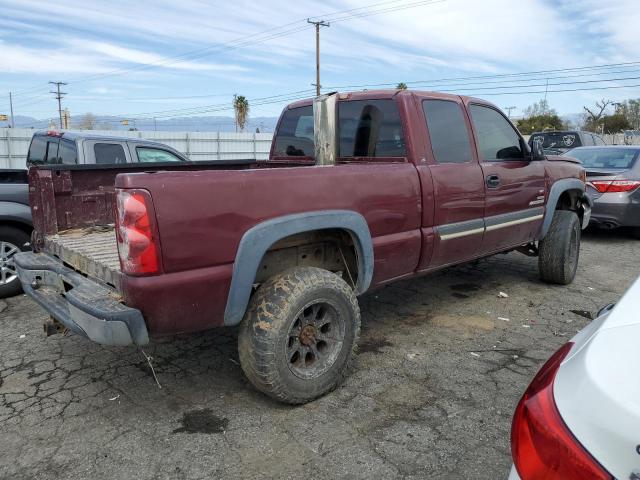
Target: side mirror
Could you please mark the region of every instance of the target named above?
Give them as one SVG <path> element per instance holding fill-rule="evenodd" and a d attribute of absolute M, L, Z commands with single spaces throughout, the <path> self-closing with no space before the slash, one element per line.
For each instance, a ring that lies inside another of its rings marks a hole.
<path fill-rule="evenodd" d="M 532 161 L 536 161 L 545 160 L 546 158 L 542 144 L 542 142 L 538 141 L 532 141 L 528 144 L 530 147 L 530 157 Z"/>

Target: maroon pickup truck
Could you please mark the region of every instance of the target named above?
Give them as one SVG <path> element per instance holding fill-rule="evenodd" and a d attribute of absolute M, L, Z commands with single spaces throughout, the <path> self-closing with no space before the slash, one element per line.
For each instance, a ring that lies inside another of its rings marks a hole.
<path fill-rule="evenodd" d="M 589 221 L 590 201 L 585 194 L 584 170 L 569 157 L 545 157 L 542 151 L 531 152 L 521 135 L 500 110 L 485 101 L 460 96 L 412 91 L 371 91 L 323 96 L 287 106 L 279 121 L 269 160 L 201 164 L 89 166 L 36 166 L 29 171 L 30 201 L 34 220 L 33 251 L 14 258 L 25 292 L 51 314 L 54 327 L 65 328 L 104 345 L 144 345 L 153 336 L 199 331 L 220 326 L 240 325 L 239 354 L 243 370 L 257 389 L 281 401 L 300 404 L 336 388 L 345 373 L 359 337 L 360 313 L 356 297 L 376 287 L 496 253 L 517 250 L 538 257 L 542 280 L 565 285 L 573 280 L 577 268 L 581 230 Z"/>

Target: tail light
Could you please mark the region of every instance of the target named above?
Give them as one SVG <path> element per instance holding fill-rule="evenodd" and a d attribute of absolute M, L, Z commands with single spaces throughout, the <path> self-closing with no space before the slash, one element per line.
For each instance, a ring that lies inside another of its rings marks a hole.
<path fill-rule="evenodd" d="M 623 180 L 601 181 L 601 180 L 589 182 L 597 191 L 601 193 L 624 192 L 629 192 L 634 190 L 640 187 L 640 181 L 634 180 Z"/>
<path fill-rule="evenodd" d="M 144 190 L 117 190 L 116 213 L 116 229 L 118 248 L 121 266 L 123 273 L 134 275 L 143 275 L 154 274 L 160 272 L 159 247 L 157 229 L 155 223 L 151 198 L 148 192 Z"/>
<path fill-rule="evenodd" d="M 574 345 L 570 342 L 559 349 L 545 364 L 537 374 L 518 404 L 513 421 L 511 435 L 512 456 L 518 473 L 522 480 L 614 480 L 575 438 L 563 421 L 556 406 L 553 394 L 553 383 L 561 363 Z"/>

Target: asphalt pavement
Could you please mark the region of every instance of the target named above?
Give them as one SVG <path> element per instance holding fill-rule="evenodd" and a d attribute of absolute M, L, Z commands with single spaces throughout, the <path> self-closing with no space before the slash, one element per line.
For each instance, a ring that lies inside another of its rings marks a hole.
<path fill-rule="evenodd" d="M 359 353 L 347 381 L 334 392 L 305 406 L 291 407 L 275 403 L 251 388 L 237 363 L 237 329 L 220 329 L 197 335 L 166 338 L 143 349 L 101 347 L 77 336 L 43 336 L 44 312 L 24 295 L 0 302 L 0 479 L 212 479 L 306 478 L 393 479 L 505 479 L 511 462 L 509 440 L 511 416 L 521 394 L 545 359 L 587 323 L 601 306 L 616 301 L 640 272 L 640 242 L 617 232 L 588 232 L 584 235 L 578 277 L 570 286 L 550 286 L 537 279 L 537 259 L 511 252 L 413 280 L 394 284 L 361 297 L 363 327 Z M 155 367 L 157 385 L 148 361 Z"/>

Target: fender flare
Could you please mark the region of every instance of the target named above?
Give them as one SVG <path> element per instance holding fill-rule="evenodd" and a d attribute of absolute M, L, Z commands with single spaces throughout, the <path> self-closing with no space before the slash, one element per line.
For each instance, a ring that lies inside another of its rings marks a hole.
<path fill-rule="evenodd" d="M 358 266 L 358 278 L 355 291 L 358 296 L 369 288 L 373 275 L 374 256 L 372 240 L 368 225 L 363 216 L 356 212 L 345 210 L 329 210 L 300 213 L 275 218 L 259 223 L 244 233 L 239 244 L 233 267 L 233 272 L 224 317 L 224 324 L 228 326 L 240 324 L 246 311 L 256 273 L 265 253 L 277 241 L 292 235 L 309 231 L 328 229 L 343 229 L 351 234 L 356 249 Z"/>
<path fill-rule="evenodd" d="M 546 209 L 539 239 L 542 240 L 546 235 L 550 227 L 557 204 L 560 197 L 564 192 L 571 190 L 578 190 L 582 192 L 581 201 L 591 207 L 592 205 L 592 201 L 585 192 L 585 183 L 576 178 L 559 179 L 552 184 L 547 201 Z"/>

